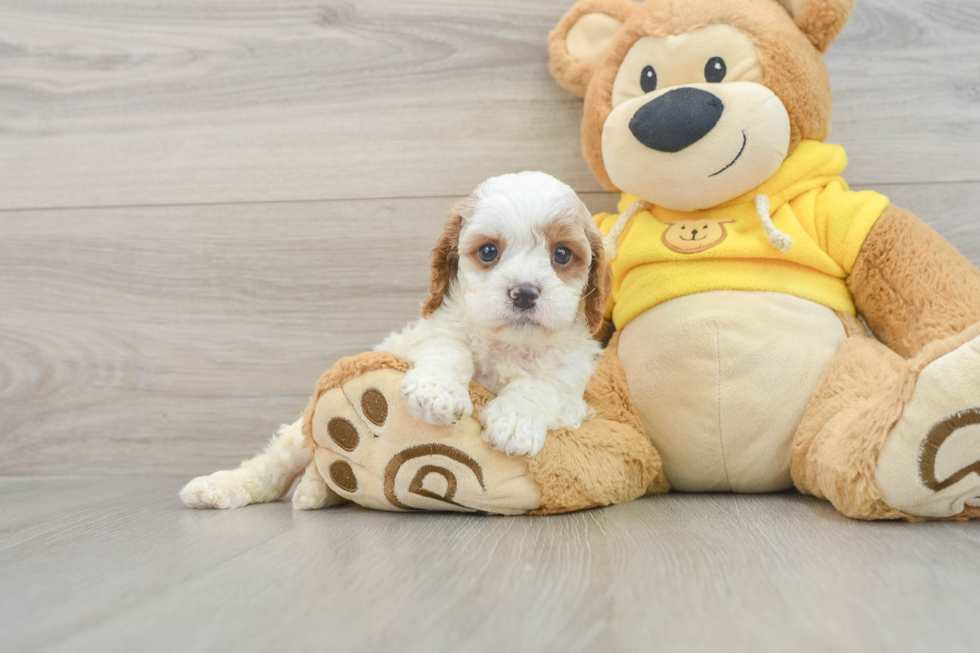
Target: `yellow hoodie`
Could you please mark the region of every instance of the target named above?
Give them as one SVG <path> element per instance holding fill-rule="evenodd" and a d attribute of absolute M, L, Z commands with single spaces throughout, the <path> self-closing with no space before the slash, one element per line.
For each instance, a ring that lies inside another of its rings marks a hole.
<path fill-rule="evenodd" d="M 607 309 L 619 330 L 646 310 L 676 297 L 714 290 L 750 290 L 780 292 L 810 300 L 843 312 L 857 312 L 845 281 L 870 230 L 890 202 L 887 197 L 872 191 L 852 192 L 840 175 L 848 164 L 843 147 L 814 141 L 803 141 L 770 179 L 749 193 L 711 209 L 687 213 L 650 205 L 634 215 L 618 241 L 620 249 L 612 265 L 614 277 L 613 293 Z M 773 225 L 793 239 L 793 245 L 784 253 L 770 242 L 757 211 L 756 197 L 768 195 Z M 598 214 L 594 218 L 602 233 L 607 235 L 619 216 L 615 214 Z M 621 213 L 638 199 L 624 192 L 618 207 Z"/>

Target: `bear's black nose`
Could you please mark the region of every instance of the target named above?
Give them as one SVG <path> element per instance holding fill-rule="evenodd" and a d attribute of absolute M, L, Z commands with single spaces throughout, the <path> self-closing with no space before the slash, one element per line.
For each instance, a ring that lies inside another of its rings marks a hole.
<path fill-rule="evenodd" d="M 641 107 L 630 120 L 629 127 L 633 135 L 647 147 L 661 152 L 674 153 L 682 150 L 699 141 L 711 131 L 718 122 L 724 110 L 724 106 L 720 98 L 709 92 L 691 87 L 683 87 L 668 92 Z"/>
<path fill-rule="evenodd" d="M 533 308 L 540 294 L 537 288 L 529 284 L 522 284 L 510 289 L 509 294 L 511 298 L 513 305 L 520 310 L 528 310 Z"/>

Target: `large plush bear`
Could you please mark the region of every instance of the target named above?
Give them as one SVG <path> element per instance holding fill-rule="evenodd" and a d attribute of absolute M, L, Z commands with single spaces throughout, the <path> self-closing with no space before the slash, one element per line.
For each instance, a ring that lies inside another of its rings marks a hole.
<path fill-rule="evenodd" d="M 608 315 L 616 326 L 586 396 L 597 416 L 578 429 L 550 433 L 542 453 L 530 458 L 505 456 L 482 442 L 477 415 L 450 426 L 431 426 L 410 417 L 398 391 L 408 364 L 390 354 L 370 353 L 343 360 L 322 377 L 302 428 L 315 455 L 298 492 L 300 501 L 325 483 L 330 489 L 305 507 L 347 500 L 378 509 L 479 510 L 500 513 L 554 513 L 613 503 L 674 489 L 686 491 L 768 492 L 792 488 L 827 499 L 846 516 L 867 519 L 964 519 L 980 516 L 980 272 L 932 229 L 876 192 L 852 192 L 842 178 L 847 156 L 841 147 L 823 142 L 830 132 L 832 95 L 822 55 L 849 19 L 855 0 L 580 0 L 559 23 L 550 40 L 551 71 L 563 87 L 585 97 L 582 139 L 585 157 L 603 186 L 623 193 L 618 214 L 598 215 L 614 277 Z M 476 414 L 490 395 L 475 385 L 471 392 Z"/>

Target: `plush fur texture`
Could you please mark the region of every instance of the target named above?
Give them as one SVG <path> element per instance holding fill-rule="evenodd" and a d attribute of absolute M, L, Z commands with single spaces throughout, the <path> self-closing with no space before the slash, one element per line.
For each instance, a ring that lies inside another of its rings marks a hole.
<path fill-rule="evenodd" d="M 878 220 L 854 265 L 848 284 L 860 312 L 874 333 L 903 357 L 915 356 L 929 343 L 937 341 L 964 330 L 980 321 L 980 272 L 947 241 L 910 212 L 891 206 Z"/>
<path fill-rule="evenodd" d="M 585 96 L 589 84 L 597 69 L 596 64 L 577 60 L 569 54 L 566 40 L 568 33 L 579 19 L 586 14 L 595 13 L 603 14 L 624 22 L 630 18 L 638 5 L 630 0 L 583 0 L 578 2 L 551 32 L 549 39 L 549 65 L 551 73 L 563 88 L 581 97 Z"/>
<path fill-rule="evenodd" d="M 423 303 L 421 314 L 423 318 L 427 318 L 438 308 L 442 305 L 445 294 L 448 292 L 450 285 L 457 275 L 459 259 L 458 244 L 463 222 L 462 212 L 472 213 L 473 200 L 465 200 L 451 207 L 444 229 L 431 253 L 431 265 L 430 282 L 428 295 Z"/>
<path fill-rule="evenodd" d="M 315 446 L 312 436 L 312 417 L 317 403 L 324 393 L 337 388 L 352 380 L 369 372 L 381 369 L 391 369 L 403 373 L 408 371 L 411 367 L 411 363 L 389 352 L 375 351 L 352 357 L 344 357 L 339 360 L 328 370 L 323 374 L 317 382 L 315 390 L 299 422 L 304 439 L 303 446 L 311 452 Z"/>
<path fill-rule="evenodd" d="M 859 519 L 923 519 L 886 504 L 876 472 L 898 470 L 899 490 L 905 490 L 903 466 L 886 464 L 895 446 L 904 462 L 920 450 L 891 435 L 911 423 L 912 444 L 934 442 L 924 437 L 929 425 L 949 423 L 949 416 L 976 410 L 975 384 L 961 383 L 950 396 L 953 410 L 937 410 L 915 390 L 931 384 L 945 390 L 945 371 L 974 364 L 980 335 L 980 273 L 951 246 L 910 213 L 891 207 L 881 216 L 864 243 L 847 282 L 856 304 L 877 340 L 869 337 L 856 317 L 838 313 L 847 337 L 829 364 L 794 436 L 790 461 L 792 480 L 801 491 L 827 499 L 844 514 Z M 441 432 L 419 419 L 450 419 L 471 410 L 486 424 L 496 405 L 510 393 L 521 401 L 498 411 L 495 418 L 509 425 L 534 414 L 554 429 L 535 458 L 515 458 L 493 451 L 472 432 L 469 438 L 456 438 L 472 455 L 456 450 L 453 461 L 484 461 L 481 478 L 501 480 L 500 486 L 482 487 L 483 499 L 516 478 L 522 498 L 508 512 L 558 513 L 614 503 L 669 490 L 661 459 L 644 432 L 619 359 L 619 334 L 615 334 L 600 359 L 595 373 L 586 386 L 582 363 L 570 374 L 581 385 L 567 395 L 582 397 L 595 413 L 591 421 L 575 413 L 570 424 L 547 421 L 557 413 L 554 393 L 541 403 L 540 387 L 514 386 L 493 370 L 478 372 L 473 338 L 462 348 L 434 347 L 429 372 L 469 364 L 468 373 L 451 378 L 455 393 L 446 401 L 416 402 L 414 417 L 406 413 L 384 426 L 404 436 L 407 448 L 391 459 L 397 463 L 407 450 L 437 451 Z M 832 96 L 821 54 L 844 28 L 855 0 L 648 0 L 642 4 L 619 0 L 581 0 L 552 32 L 549 48 L 552 73 L 563 87 L 586 97 L 582 134 L 584 153 L 600 182 L 614 189 L 603 160 L 602 138 L 617 70 L 634 43 L 647 36 L 670 37 L 719 23 L 733 26 L 751 38 L 763 71 L 763 82 L 784 105 L 790 119 L 790 153 L 802 138 L 824 140 L 830 129 Z M 351 401 L 336 389 L 383 369 L 397 374 L 412 407 L 412 395 L 433 389 L 412 376 L 419 368 L 425 337 L 410 330 L 386 344 L 406 356 L 377 351 L 341 360 L 322 377 L 302 421 L 281 429 L 265 452 L 235 469 L 192 480 L 180 495 L 192 507 L 228 508 L 281 497 L 304 467 L 308 469 L 293 498 L 296 508 L 315 508 L 345 500 L 327 487 L 313 453 L 351 470 L 343 449 L 328 451 L 312 439 L 316 406 L 338 397 L 337 411 L 350 409 Z M 458 333 L 463 316 L 476 322 L 476 332 L 506 326 L 495 269 L 504 259 L 482 270 L 472 256 L 484 239 L 505 252 L 538 223 L 521 210 L 517 232 L 487 230 L 508 212 L 480 204 L 487 198 L 479 193 L 452 209 L 445 232 L 434 250 L 430 293 L 422 311 L 430 328 L 451 315 L 439 337 Z M 580 336 L 603 331 L 601 300 L 610 284 L 598 237 L 583 222 L 577 251 L 583 265 L 557 274 L 550 287 L 573 298 L 586 319 L 576 320 Z M 613 17 L 596 25 L 624 23 L 605 55 L 579 47 L 591 60 L 578 62 L 569 52 L 568 35 L 581 17 L 591 13 Z M 537 241 L 525 248 L 523 271 L 544 270 Z M 567 224 L 538 229 L 538 240 L 554 245 L 549 234 L 569 233 Z M 980 507 L 967 507 L 948 519 L 980 518 Z M 975 463 L 963 440 L 955 452 L 972 470 Z M 391 509 L 380 494 L 364 498 L 363 505 Z M 560 301 L 548 319 L 569 315 L 569 301 Z M 468 239 L 468 228 L 479 225 L 480 238 Z M 546 378 L 568 377 L 552 369 Z M 649 347 L 662 345 L 652 336 Z M 572 350 L 595 352 L 587 346 Z"/>
<path fill-rule="evenodd" d="M 663 474 L 659 457 L 640 427 L 616 353 L 618 338 L 614 338 L 601 359 L 586 391 L 587 400 L 597 416 L 578 429 L 561 429 L 550 434 L 541 453 L 527 461 L 529 479 L 541 490 L 541 505 L 532 514 L 555 514 L 632 500 L 646 494 L 659 494 L 668 491 L 669 486 Z M 389 369 L 404 373 L 411 368 L 411 363 L 385 352 L 371 352 L 342 360 L 321 377 L 301 423 L 309 450 L 317 448 L 311 436 L 314 412 L 322 396 L 354 379 L 380 369 Z M 475 383 L 470 386 L 470 396 L 477 413 L 493 400 L 493 394 Z M 319 476 L 315 469 L 302 480 L 297 492 L 308 482 L 307 476 Z M 318 491 L 318 486 L 314 479 L 311 486 Z"/>
<path fill-rule="evenodd" d="M 794 482 L 800 491 L 827 499 L 846 516 L 866 520 L 901 519 L 920 522 L 924 519 L 890 507 L 884 503 L 874 475 L 879 453 L 889 434 L 913 396 L 918 376 L 928 365 L 980 336 L 980 323 L 962 332 L 929 344 L 912 359 L 904 359 L 884 345 L 870 338 L 858 336 L 848 338 L 827 370 L 794 439 L 791 467 Z M 965 520 L 980 516 L 980 509 L 968 507 L 961 513 L 948 519 Z"/>
<path fill-rule="evenodd" d="M 186 505 L 200 509 L 232 509 L 255 503 L 276 501 L 287 493 L 296 479 L 313 458 L 304 442 L 301 420 L 291 424 L 282 426 L 270 440 L 265 451 L 244 462 L 237 469 L 220 471 L 193 479 L 180 491 L 180 496 Z M 324 497 L 324 502 L 329 501 L 329 497 Z"/>
<path fill-rule="evenodd" d="M 543 445 L 548 429 L 579 428 L 589 412 L 582 397 L 601 348 L 590 336 L 600 325 L 609 283 L 600 234 L 584 204 L 568 186 L 543 173 L 527 172 L 492 178 L 480 185 L 466 202 L 455 206 L 433 251 L 430 293 L 423 310 L 424 319 L 390 335 L 378 348 L 400 355 L 414 364 L 400 387 L 412 415 L 431 424 L 450 424 L 473 413 L 467 388 L 472 379 L 498 395 L 480 414 L 485 440 L 511 455 L 536 455 Z M 535 296 L 528 305 L 519 298 L 521 288 Z M 584 319 L 580 319 L 580 304 L 584 301 Z"/>
<path fill-rule="evenodd" d="M 602 154 L 603 127 L 612 109 L 612 87 L 619 67 L 632 45 L 645 36 L 666 36 L 682 34 L 713 24 L 732 25 L 750 36 L 756 45 L 764 74 L 764 85 L 777 95 L 789 113 L 791 125 L 790 154 L 801 139 L 824 140 L 830 132 L 833 97 L 828 74 L 820 52 L 811 41 L 829 44 L 849 16 L 853 1 L 837 2 L 815 0 L 799 19 L 816 31 L 810 36 L 804 34 L 784 8 L 772 0 L 651 0 L 633 5 L 632 12 L 601 66 L 574 61 L 567 52 L 564 38 L 580 15 L 604 10 L 620 19 L 627 11 L 617 2 L 595 2 L 588 0 L 574 6 L 551 35 L 549 49 L 552 73 L 560 85 L 577 93 L 587 80 L 582 131 L 583 153 L 598 180 L 609 190 L 619 190 L 606 172 Z M 819 17 L 824 15 L 845 16 L 843 23 L 823 23 Z"/>
<path fill-rule="evenodd" d="M 540 488 L 542 504 L 535 514 L 553 514 L 629 501 L 645 494 L 660 494 L 669 491 L 669 485 L 663 473 L 660 458 L 643 431 L 630 396 L 621 364 L 618 359 L 618 333 L 606 349 L 586 390 L 586 400 L 595 410 L 596 418 L 578 429 L 560 431 L 551 435 L 540 454 L 528 461 L 530 479 Z"/>
<path fill-rule="evenodd" d="M 429 294 L 422 308 L 423 319 L 386 338 L 377 349 L 397 354 L 400 358 L 370 358 L 371 369 L 411 362 L 400 388 L 412 417 L 433 424 L 451 424 L 473 413 L 471 380 L 497 394 L 479 413 L 484 439 L 510 455 L 534 455 L 540 451 L 549 430 L 579 427 L 591 414 L 583 395 L 602 347 L 590 336 L 601 327 L 610 278 L 600 234 L 584 204 L 570 187 L 543 173 L 528 172 L 488 179 L 470 197 L 451 207 L 446 225 L 433 250 Z M 311 459 L 310 436 L 301 437 L 299 422 L 282 429 L 270 442 L 265 452 L 234 469 L 195 479 L 180 493 L 188 505 L 204 508 L 229 508 L 281 498 Z M 337 499 L 312 467 L 303 479 L 293 500 L 297 508 L 314 508 Z M 320 381 L 312 408 L 325 387 L 336 387 L 364 371 L 362 362 L 343 359 Z M 530 306 L 519 305 L 514 288 L 531 287 L 536 295 Z M 492 261 L 481 260 L 479 251 L 490 243 L 496 249 Z"/>
<path fill-rule="evenodd" d="M 582 137 L 583 154 L 600 182 L 610 190 L 623 190 L 672 210 L 692 210 L 651 183 L 640 184 L 665 158 L 683 165 L 684 158 L 644 140 L 633 129 L 632 119 L 677 88 L 712 92 L 710 81 L 682 68 L 689 64 L 677 53 L 686 48 L 705 56 L 696 44 L 710 25 L 729 25 L 751 39 L 762 71 L 761 82 L 749 68 L 752 58 L 739 49 L 742 75 L 730 81 L 764 85 L 781 101 L 790 119 L 790 155 L 802 139 L 823 140 L 829 134 L 833 99 L 822 55 L 845 27 L 856 0 L 648 0 L 625 7 L 616 2 L 586 0 L 575 5 L 552 33 L 549 48 L 552 73 L 561 85 L 585 97 Z M 852 316 L 839 314 L 848 338 L 826 372 L 794 439 L 792 476 L 800 490 L 830 499 L 844 514 L 863 519 L 916 518 L 886 505 L 874 476 L 880 450 L 912 398 L 919 372 L 940 356 L 965 345 L 980 322 L 980 273 L 949 244 L 912 214 L 892 206 L 883 213 L 865 241 L 847 283 L 856 305 L 871 331 L 888 346 L 867 337 L 863 325 Z M 583 15 L 602 12 L 623 24 L 615 38 L 596 39 L 595 44 L 608 49 L 601 61 L 595 51 L 578 45 L 574 50 L 589 53 L 591 63 L 576 61 L 568 46 L 568 36 Z M 659 70 L 653 85 L 636 90 L 637 61 Z M 736 88 L 714 92 L 728 113 L 738 100 Z M 712 44 L 737 40 L 720 29 L 711 31 Z M 652 155 L 641 147 L 616 147 L 632 138 L 657 153 Z M 956 519 L 978 515 L 980 510 L 968 506 Z M 620 84 L 613 88 L 621 67 L 625 71 Z M 976 400 L 966 396 L 964 410 Z M 603 158 L 615 154 L 614 166 Z M 661 78 L 674 80 L 661 86 Z"/>
<path fill-rule="evenodd" d="M 810 40 L 821 53 L 826 52 L 829 47 L 846 25 L 856 4 L 856 0 L 781 0 L 793 16 L 797 26 Z"/>
<path fill-rule="evenodd" d="M 584 301 L 585 317 L 590 330 L 597 340 L 602 341 L 601 332 L 605 327 L 605 308 L 607 299 L 611 293 L 612 279 L 612 271 L 605 255 L 602 235 L 599 231 L 590 229 L 586 232 L 590 248 L 593 253 L 589 271 L 589 281 L 585 291 Z"/>
<path fill-rule="evenodd" d="M 877 453 L 914 388 L 914 379 L 903 374 L 904 360 L 885 346 L 867 337 L 855 336 L 845 341 L 834 360 L 825 372 L 823 380 L 810 402 L 805 416 L 794 439 L 791 462 L 792 477 L 799 491 L 828 500 L 846 516 L 863 519 L 895 519 L 907 516 L 883 504 L 874 476 Z"/>
<path fill-rule="evenodd" d="M 346 501 L 327 488 L 313 463 L 314 445 L 309 421 L 318 398 L 325 392 L 369 371 L 385 368 L 407 371 L 411 364 L 391 354 L 379 352 L 365 357 L 342 358 L 319 379 L 313 399 L 300 419 L 289 425 L 283 425 L 270 440 L 264 452 L 244 462 L 237 469 L 220 471 L 193 479 L 180 491 L 180 498 L 190 507 L 202 509 L 232 509 L 255 503 L 264 503 L 279 500 L 288 492 L 299 475 L 306 470 L 293 497 L 293 506 L 298 509 L 314 509 L 341 503 Z"/>

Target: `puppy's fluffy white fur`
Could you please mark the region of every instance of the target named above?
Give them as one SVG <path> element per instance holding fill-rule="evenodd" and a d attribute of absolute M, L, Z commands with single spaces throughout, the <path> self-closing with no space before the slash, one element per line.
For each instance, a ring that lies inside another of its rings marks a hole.
<path fill-rule="evenodd" d="M 542 172 L 526 172 L 491 178 L 479 186 L 470 197 L 451 207 L 445 229 L 432 253 L 432 275 L 422 319 L 387 337 L 376 349 L 394 353 L 414 363 L 400 387 L 412 416 L 433 424 L 453 423 L 473 412 L 468 385 L 473 380 L 498 395 L 480 411 L 484 440 L 511 455 L 535 455 L 543 447 L 547 430 L 579 426 L 591 412 L 582 397 L 601 347 L 591 336 L 601 326 L 608 278 L 600 234 L 583 203 L 569 186 Z M 299 422 L 279 430 L 263 453 L 235 468 L 192 480 L 180 493 L 186 504 L 200 508 L 229 508 L 280 498 L 312 458 L 303 446 Z M 307 474 L 293 495 L 294 508 L 320 508 L 338 497 L 324 486 L 318 474 Z"/>
<path fill-rule="evenodd" d="M 473 412 L 467 387 L 472 379 L 498 395 L 480 412 L 484 439 L 510 455 L 535 455 L 543 446 L 547 430 L 580 425 L 589 411 L 582 397 L 600 348 L 580 307 L 584 295 L 598 292 L 593 275 L 593 258 L 601 255 L 600 236 L 586 208 L 570 187 L 543 173 L 527 172 L 491 178 L 479 186 L 470 198 L 452 208 L 445 232 L 433 253 L 433 277 L 425 318 L 388 337 L 377 349 L 393 352 L 413 363 L 400 388 L 413 416 L 434 424 L 452 423 Z M 522 286 L 538 295 L 530 308 L 518 308 L 513 296 Z M 480 259 L 481 250 L 488 245 L 495 256 L 487 262 Z"/>

